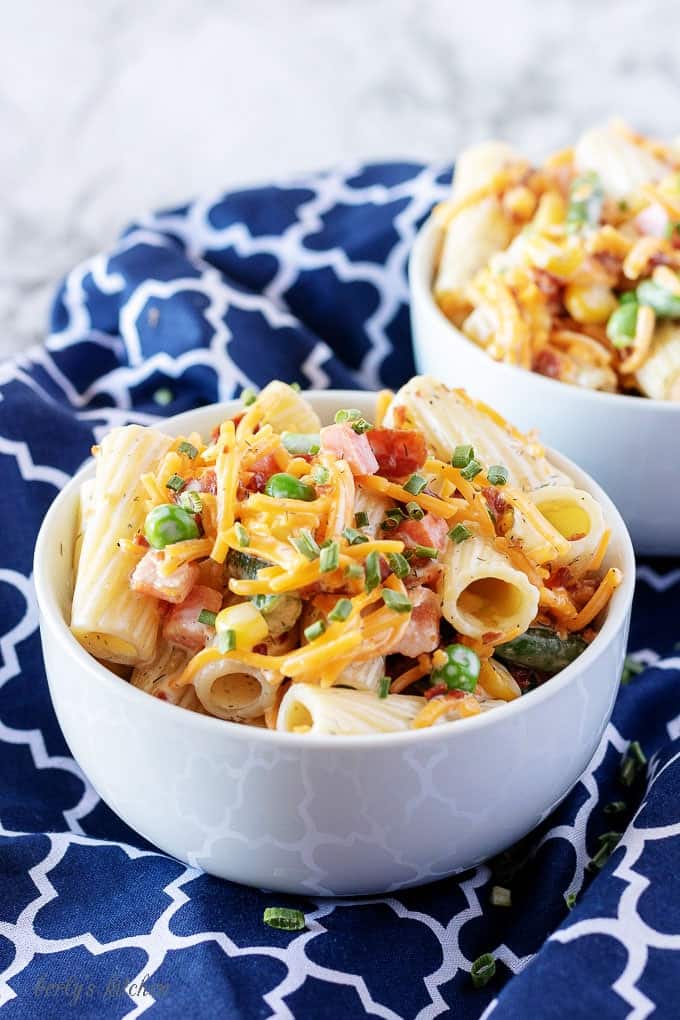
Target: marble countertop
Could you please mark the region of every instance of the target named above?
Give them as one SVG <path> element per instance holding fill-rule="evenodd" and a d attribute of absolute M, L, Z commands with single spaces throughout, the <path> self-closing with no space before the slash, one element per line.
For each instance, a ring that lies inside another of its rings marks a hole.
<path fill-rule="evenodd" d="M 278 177 L 352 158 L 452 158 L 461 146 L 488 135 L 506 137 L 533 156 L 568 142 L 582 126 L 620 112 L 639 129 L 670 135 L 678 133 L 680 77 L 677 61 L 680 7 L 671 0 L 550 0 L 322 0 L 146 0 L 100 0 L 96 3 L 35 1 L 8 6 L 3 15 L 3 58 L 0 62 L 0 124 L 3 140 L 0 163 L 0 357 L 44 338 L 51 294 L 61 275 L 79 260 L 107 244 L 134 216 L 206 191 Z"/>

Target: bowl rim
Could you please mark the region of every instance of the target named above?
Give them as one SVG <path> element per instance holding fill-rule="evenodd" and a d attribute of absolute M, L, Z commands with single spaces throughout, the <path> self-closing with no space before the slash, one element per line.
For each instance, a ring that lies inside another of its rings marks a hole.
<path fill-rule="evenodd" d="M 47 566 L 46 549 L 52 542 L 52 531 L 63 510 L 85 479 L 94 473 L 94 460 L 89 458 L 52 501 L 41 525 L 35 547 L 33 577 L 39 611 L 40 629 L 47 625 L 61 644 L 66 655 L 92 676 L 93 682 L 110 685 L 111 695 L 128 699 L 131 704 L 152 713 L 176 713 L 175 720 L 185 719 L 185 724 L 243 741 L 255 741 L 282 748 L 380 750 L 395 746 L 406 748 L 415 743 L 463 736 L 458 725 L 433 727 L 372 735 L 295 734 L 238 723 L 192 712 L 180 706 L 149 696 L 105 667 L 79 644 L 62 615 Z M 590 666 L 627 625 L 635 583 L 635 557 L 629 533 L 615 505 L 595 481 L 568 458 L 548 449 L 549 459 L 558 467 L 574 476 L 577 484 L 587 489 L 601 504 L 613 538 L 621 545 L 623 581 L 611 598 L 603 625 L 594 639 L 577 659 L 538 688 L 507 704 L 498 712 L 487 712 L 457 722 L 464 725 L 464 732 L 502 724 L 552 698 Z M 176 434 L 192 430 L 197 417 L 221 419 L 241 410 L 241 401 L 234 399 L 204 406 L 158 421 L 156 425 Z M 357 390 L 309 390 L 304 393 L 318 410 L 329 410 L 350 399 L 356 404 L 374 400 L 374 392 Z"/>
<path fill-rule="evenodd" d="M 565 396 L 565 388 L 575 400 L 593 401 L 628 410 L 646 408 L 642 413 L 656 412 L 667 415 L 680 415 L 680 402 L 658 400 L 654 398 L 594 390 L 563 382 L 520 367 L 495 360 L 478 347 L 460 330 L 447 319 L 434 298 L 431 286 L 434 259 L 428 249 L 441 229 L 432 211 L 418 230 L 409 256 L 408 271 L 409 288 L 411 295 L 427 306 L 429 310 L 450 333 L 455 342 L 463 342 L 488 370 L 507 376 L 508 386 L 520 373 L 523 380 L 531 379 L 538 388 L 546 387 L 544 398 L 559 399 L 558 392 Z M 414 337 L 414 343 L 423 344 L 422 340 Z"/>

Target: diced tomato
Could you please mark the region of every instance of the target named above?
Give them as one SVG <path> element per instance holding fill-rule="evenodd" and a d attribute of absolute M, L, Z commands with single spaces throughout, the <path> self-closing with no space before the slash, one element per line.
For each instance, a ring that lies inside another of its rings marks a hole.
<path fill-rule="evenodd" d="M 413 607 L 408 625 L 397 645 L 390 649 L 390 653 L 400 653 L 410 658 L 414 658 L 421 654 L 434 651 L 439 645 L 440 601 L 437 595 L 430 589 L 421 586 L 411 590 L 409 596 Z"/>
<path fill-rule="evenodd" d="M 222 593 L 212 588 L 197 584 L 181 604 L 174 606 L 164 624 L 163 631 L 164 637 L 172 644 L 194 651 L 202 650 L 215 633 L 214 627 L 200 622 L 198 618 L 203 609 L 216 613 L 220 611 L 222 604 Z"/>
<path fill-rule="evenodd" d="M 532 367 L 533 371 L 551 378 L 555 379 L 559 378 L 560 372 L 560 360 L 556 353 L 546 347 L 537 353 L 533 360 Z"/>
<path fill-rule="evenodd" d="M 163 552 L 158 550 L 149 550 L 138 563 L 133 572 L 130 579 L 130 586 L 133 590 L 174 604 L 178 604 L 184 601 L 196 582 L 198 574 L 198 567 L 192 563 L 183 564 L 168 575 L 163 575 L 160 571 L 160 566 L 163 561 Z"/>
<path fill-rule="evenodd" d="M 404 430 L 384 428 L 373 428 L 366 433 L 369 444 L 378 462 L 380 473 L 387 476 L 401 478 L 411 474 L 423 465 L 427 457 L 427 448 L 423 434 L 416 430 Z"/>
<path fill-rule="evenodd" d="M 321 429 L 320 434 L 322 451 L 333 454 L 336 458 L 345 460 L 353 474 L 358 476 L 375 474 L 378 470 L 378 463 L 365 434 L 357 434 L 348 423 L 329 425 Z"/>
<path fill-rule="evenodd" d="M 408 520 L 402 521 L 394 533 L 395 537 L 404 542 L 407 548 L 412 548 L 418 545 L 435 548 L 442 553 L 446 548 L 448 536 L 448 525 L 444 519 L 429 512 L 420 520 Z"/>

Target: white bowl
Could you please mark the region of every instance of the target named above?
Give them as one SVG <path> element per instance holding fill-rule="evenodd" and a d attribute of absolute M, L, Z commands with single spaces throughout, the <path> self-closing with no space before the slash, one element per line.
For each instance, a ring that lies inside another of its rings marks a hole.
<path fill-rule="evenodd" d="M 638 553 L 680 555 L 680 474 L 677 469 L 680 446 L 680 405 L 642 398 L 591 391 L 564 383 L 493 360 L 451 324 L 438 307 L 432 295 L 434 264 L 441 230 L 432 217 L 422 226 L 412 249 L 409 268 L 412 326 L 415 360 L 419 372 L 431 374 L 451 386 L 461 386 L 502 413 L 520 429 L 536 428 L 544 442 L 575 460 L 600 483 L 621 511 Z"/>
<path fill-rule="evenodd" d="M 82 649 L 67 628 L 72 587 L 71 564 L 79 486 L 94 470 L 89 464 L 64 488 L 46 515 L 37 542 L 34 567 L 45 663 L 54 708 L 71 751 L 102 798 L 134 829 L 168 853 L 213 874 L 244 883 L 294 893 L 345 895 L 381 892 L 430 881 L 467 868 L 509 846 L 540 822 L 574 785 L 594 753 L 611 713 L 624 658 L 634 583 L 634 558 L 627 530 L 611 502 L 584 473 L 558 456 L 553 459 L 601 502 L 613 533 L 606 564 L 621 567 L 625 580 L 613 596 L 601 632 L 578 660 L 542 687 L 503 707 L 475 718 L 429 729 L 369 737 L 317 737 L 273 732 L 198 715 L 142 693 L 99 664 Z M 208 432 L 238 408 L 234 401 L 179 415 L 162 424 L 169 433 Z M 330 421 L 338 406 L 353 406 L 369 416 L 374 397 L 362 392 L 323 392 L 308 395 L 323 420 Z"/>

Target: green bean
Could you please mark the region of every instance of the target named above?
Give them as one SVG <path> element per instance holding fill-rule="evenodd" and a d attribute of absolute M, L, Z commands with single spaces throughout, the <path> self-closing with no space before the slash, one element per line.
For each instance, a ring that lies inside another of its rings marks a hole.
<path fill-rule="evenodd" d="M 639 303 L 650 306 L 659 317 L 672 318 L 680 318 L 680 298 L 667 289 L 661 286 L 653 280 L 649 279 L 639 284 L 637 288 L 637 296 Z"/>
<path fill-rule="evenodd" d="M 161 549 L 170 544 L 199 537 L 199 528 L 192 514 L 176 504 L 161 504 L 150 511 L 145 520 L 144 534 L 151 547 Z"/>
<path fill-rule="evenodd" d="M 609 318 L 606 329 L 607 336 L 614 345 L 619 348 L 630 346 L 635 335 L 637 322 L 638 306 L 637 302 L 628 300 L 615 309 Z"/>
<path fill-rule="evenodd" d="M 536 627 L 528 629 L 525 633 L 510 641 L 496 647 L 494 654 L 500 659 L 521 666 L 553 674 L 564 668 L 577 658 L 587 647 L 586 642 L 579 635 L 570 635 L 563 639 L 559 637 L 555 631 L 546 627 Z"/>
<path fill-rule="evenodd" d="M 264 489 L 266 495 L 278 499 L 292 499 L 304 501 L 310 501 L 316 499 L 316 491 L 313 487 L 302 482 L 292 475 L 285 473 L 276 473 L 269 478 Z"/>

